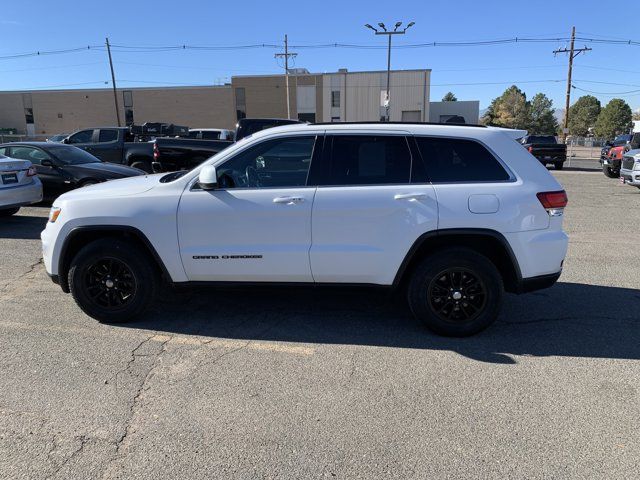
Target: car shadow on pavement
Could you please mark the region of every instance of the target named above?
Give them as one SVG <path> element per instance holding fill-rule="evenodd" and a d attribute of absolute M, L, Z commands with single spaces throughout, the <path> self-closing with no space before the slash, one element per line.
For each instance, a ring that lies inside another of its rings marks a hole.
<path fill-rule="evenodd" d="M 460 339 L 439 337 L 430 332 L 411 316 L 402 300 L 380 290 L 308 289 L 241 289 L 237 290 L 201 288 L 178 291 L 163 296 L 163 300 L 140 320 L 123 326 L 178 334 L 244 340 L 337 344 L 453 351 L 471 359 L 487 363 L 516 364 L 515 356 L 564 356 L 627 359 L 640 359 L 640 290 L 560 282 L 549 289 L 521 296 L 507 295 L 502 315 L 492 327 L 476 336 Z"/>
<path fill-rule="evenodd" d="M 0 221 L 0 239 L 40 239 L 40 233 L 45 228 L 47 221 L 47 217 L 22 215 L 18 214 L 13 216 L 1 218 Z"/>

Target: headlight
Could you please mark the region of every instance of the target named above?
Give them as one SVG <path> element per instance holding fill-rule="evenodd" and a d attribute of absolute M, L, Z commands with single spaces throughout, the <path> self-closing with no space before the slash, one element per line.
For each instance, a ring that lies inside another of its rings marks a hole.
<path fill-rule="evenodd" d="M 55 223 L 61 212 L 61 208 L 57 207 L 52 207 L 50 211 L 48 221 L 51 223 Z"/>
<path fill-rule="evenodd" d="M 640 160 L 636 160 L 634 164 L 633 168 L 634 172 L 636 170 L 640 170 Z"/>

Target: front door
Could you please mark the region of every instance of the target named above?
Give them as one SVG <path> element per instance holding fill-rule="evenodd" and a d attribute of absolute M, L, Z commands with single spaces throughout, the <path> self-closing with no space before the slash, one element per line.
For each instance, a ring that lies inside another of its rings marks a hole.
<path fill-rule="evenodd" d="M 307 177 L 317 141 L 315 135 L 281 137 L 264 141 L 249 147 L 216 166 L 220 188 L 212 191 L 200 190 L 195 183 L 183 192 L 178 211 L 178 231 L 181 257 L 187 275 L 190 281 L 271 282 L 312 282 L 309 260 L 309 250 L 311 243 L 311 213 L 316 187 L 307 185 Z"/>
<path fill-rule="evenodd" d="M 321 283 L 391 284 L 405 256 L 416 239 L 425 233 L 437 229 L 438 209 L 434 189 L 424 176 L 424 169 L 417 153 L 413 154 L 405 132 L 360 134 L 345 133 L 327 136 L 320 170 L 322 171 L 312 213 L 312 244 L 310 258 L 314 280 Z"/>

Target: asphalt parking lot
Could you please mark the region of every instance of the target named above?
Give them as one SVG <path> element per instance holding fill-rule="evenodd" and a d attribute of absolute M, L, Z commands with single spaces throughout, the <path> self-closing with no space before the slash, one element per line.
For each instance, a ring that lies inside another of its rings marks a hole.
<path fill-rule="evenodd" d="M 640 366 L 640 190 L 620 185 L 593 168 L 598 162 L 575 160 L 572 167 L 554 174 L 567 190 L 570 202 L 564 220 L 571 242 L 561 281 L 550 289 L 523 296 L 508 296 L 501 320 L 482 334 L 466 339 L 442 339 L 423 329 L 395 300 L 371 291 L 229 291 L 201 290 L 167 294 L 143 320 L 124 326 L 105 326 L 87 317 L 46 276 L 40 258 L 39 233 L 46 221 L 47 207 L 26 208 L 0 226 L 0 478 L 587 478 L 635 478 L 640 470 L 639 392 Z"/>

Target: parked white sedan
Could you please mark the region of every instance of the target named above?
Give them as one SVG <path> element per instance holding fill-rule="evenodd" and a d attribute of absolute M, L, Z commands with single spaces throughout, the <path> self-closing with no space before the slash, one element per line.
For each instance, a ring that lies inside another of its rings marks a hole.
<path fill-rule="evenodd" d="M 15 159 L 0 155 L 0 217 L 13 215 L 18 212 L 19 208 L 22 206 L 40 202 L 43 196 L 42 185 L 36 174 L 35 166 L 34 168 L 30 161 Z"/>

